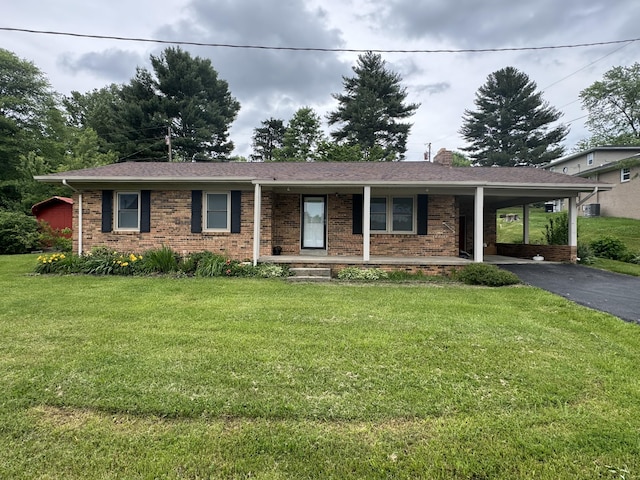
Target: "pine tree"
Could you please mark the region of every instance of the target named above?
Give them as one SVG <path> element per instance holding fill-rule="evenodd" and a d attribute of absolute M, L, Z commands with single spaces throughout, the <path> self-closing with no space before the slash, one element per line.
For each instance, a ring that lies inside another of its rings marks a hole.
<path fill-rule="evenodd" d="M 330 134 L 338 143 L 349 145 L 359 145 L 366 160 L 382 160 L 391 161 L 404 159 L 407 139 L 412 124 L 399 122 L 414 114 L 420 104 L 405 104 L 407 93 L 405 88 L 401 87 L 401 76 L 387 69 L 381 55 L 368 52 L 359 56 L 357 63 L 353 68 L 355 76 L 342 78 L 345 93 L 332 95 L 339 103 L 337 110 L 328 114 L 328 123 L 340 127 Z"/>
<path fill-rule="evenodd" d="M 462 127 L 459 132 L 471 145 L 463 149 L 469 153 L 476 163 L 486 166 L 527 166 L 543 164 L 561 156 L 565 150 L 560 144 L 568 133 L 568 127 L 561 125 L 552 128 L 551 124 L 557 121 L 562 114 L 543 100 L 541 92 L 536 92 L 536 83 L 530 80 L 526 74 L 512 67 L 506 67 L 489 75 L 485 84 L 479 88 L 475 98 L 476 111 L 465 110 Z"/>
<path fill-rule="evenodd" d="M 252 140 L 253 150 L 251 157 L 251 161 L 258 162 L 267 162 L 275 160 L 275 151 L 283 147 L 283 144 L 286 128 L 283 120 L 272 117 L 261 122 L 262 127 L 255 128 Z"/>

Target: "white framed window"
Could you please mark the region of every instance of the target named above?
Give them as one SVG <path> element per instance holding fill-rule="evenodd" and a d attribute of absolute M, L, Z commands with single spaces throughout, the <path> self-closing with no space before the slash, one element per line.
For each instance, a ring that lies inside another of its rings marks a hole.
<path fill-rule="evenodd" d="M 204 195 L 204 231 L 229 232 L 231 219 L 230 198 L 230 192 L 206 192 Z"/>
<path fill-rule="evenodd" d="M 625 182 L 630 181 L 631 177 L 631 172 L 629 167 L 625 168 L 622 168 L 621 171 L 621 182 Z"/>
<path fill-rule="evenodd" d="M 117 192 L 115 200 L 116 205 L 115 212 L 115 229 L 122 231 L 139 231 L 140 227 L 140 192 Z"/>
<path fill-rule="evenodd" d="M 589 166 L 593 164 L 594 157 L 594 153 L 592 152 L 587 154 L 587 163 Z"/>
<path fill-rule="evenodd" d="M 370 227 L 372 232 L 387 233 L 404 233 L 408 234 L 415 233 L 416 219 L 415 198 L 412 196 L 387 196 L 383 197 L 372 197 L 370 209 Z"/>

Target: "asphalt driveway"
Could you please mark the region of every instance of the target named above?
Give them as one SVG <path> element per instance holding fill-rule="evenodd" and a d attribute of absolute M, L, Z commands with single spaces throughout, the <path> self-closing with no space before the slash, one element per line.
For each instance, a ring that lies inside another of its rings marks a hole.
<path fill-rule="evenodd" d="M 565 264 L 543 264 L 529 264 L 499 265 L 504 269 L 515 273 L 523 282 L 559 295 L 582 305 L 614 315 L 624 320 L 640 324 L 640 277 L 634 277 L 591 268 L 579 265 Z"/>

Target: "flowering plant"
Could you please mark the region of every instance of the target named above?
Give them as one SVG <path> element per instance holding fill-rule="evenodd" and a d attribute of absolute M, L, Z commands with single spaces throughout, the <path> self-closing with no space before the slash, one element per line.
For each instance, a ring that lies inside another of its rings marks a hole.
<path fill-rule="evenodd" d="M 60 273 L 64 271 L 65 265 L 64 260 L 68 257 L 63 253 L 55 253 L 48 255 L 41 255 L 37 257 L 36 273 Z"/>

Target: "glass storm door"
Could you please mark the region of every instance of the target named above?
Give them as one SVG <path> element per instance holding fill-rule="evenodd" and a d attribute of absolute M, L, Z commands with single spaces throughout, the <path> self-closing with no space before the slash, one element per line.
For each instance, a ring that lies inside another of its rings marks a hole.
<path fill-rule="evenodd" d="M 326 235 L 326 197 L 322 196 L 303 196 L 302 223 L 302 248 L 315 249 L 325 249 L 326 245 L 325 241 Z"/>

